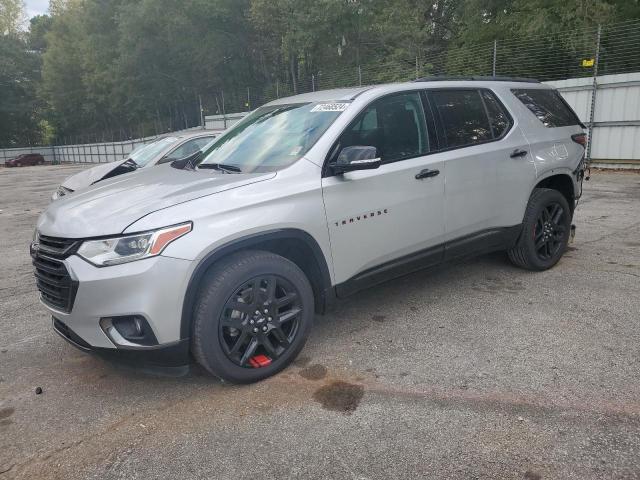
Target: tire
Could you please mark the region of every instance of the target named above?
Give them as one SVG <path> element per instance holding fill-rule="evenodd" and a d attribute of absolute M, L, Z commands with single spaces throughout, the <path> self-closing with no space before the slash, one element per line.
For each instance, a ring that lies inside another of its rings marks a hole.
<path fill-rule="evenodd" d="M 560 259 L 565 252 L 567 248 L 571 227 L 572 213 L 566 198 L 557 190 L 542 188 L 536 188 L 531 195 L 525 213 L 522 232 L 516 246 L 508 252 L 509 258 L 513 264 L 522 268 L 535 271 L 542 271 L 552 268 Z"/>
<path fill-rule="evenodd" d="M 278 373 L 289 365 L 304 347 L 313 324 L 314 312 L 314 300 L 312 288 L 306 276 L 297 265 L 283 257 L 269 252 L 259 251 L 244 251 L 233 255 L 215 265 L 205 274 L 195 303 L 191 344 L 192 353 L 196 361 L 210 373 L 228 382 L 242 384 L 259 381 Z"/>

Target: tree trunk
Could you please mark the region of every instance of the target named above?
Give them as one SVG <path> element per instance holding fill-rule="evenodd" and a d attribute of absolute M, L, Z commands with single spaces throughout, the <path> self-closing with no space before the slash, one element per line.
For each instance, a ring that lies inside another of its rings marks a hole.
<path fill-rule="evenodd" d="M 293 91 L 294 95 L 298 93 L 297 79 L 296 70 L 296 64 L 294 55 L 290 54 L 290 70 L 293 89 Z"/>

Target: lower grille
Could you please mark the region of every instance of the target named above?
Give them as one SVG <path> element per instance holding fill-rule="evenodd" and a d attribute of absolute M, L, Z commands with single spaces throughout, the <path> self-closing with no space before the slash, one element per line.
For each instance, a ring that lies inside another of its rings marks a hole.
<path fill-rule="evenodd" d="M 72 240 L 60 239 L 41 236 L 39 244 L 31 249 L 32 262 L 35 269 L 36 285 L 41 294 L 42 301 L 49 306 L 64 313 L 69 313 L 73 306 L 78 285 L 71 277 L 63 262 L 70 254 L 74 252 L 79 242 Z"/>

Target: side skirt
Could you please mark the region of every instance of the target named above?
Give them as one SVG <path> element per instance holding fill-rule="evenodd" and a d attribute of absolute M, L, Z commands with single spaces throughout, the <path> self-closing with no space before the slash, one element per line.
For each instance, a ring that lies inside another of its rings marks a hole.
<path fill-rule="evenodd" d="M 497 251 L 510 249 L 516 245 L 522 231 L 523 226 L 520 224 L 515 226 L 486 230 L 479 232 L 390 261 L 362 272 L 342 283 L 335 286 L 336 296 L 342 298 L 367 288 L 414 272 L 446 263 L 450 263 Z"/>

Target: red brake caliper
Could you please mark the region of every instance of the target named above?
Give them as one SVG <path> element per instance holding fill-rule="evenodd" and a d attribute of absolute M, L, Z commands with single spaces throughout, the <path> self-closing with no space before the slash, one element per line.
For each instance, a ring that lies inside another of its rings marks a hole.
<path fill-rule="evenodd" d="M 265 367 L 271 364 L 271 359 L 268 357 L 264 355 L 260 354 L 261 355 L 256 355 L 250 358 L 248 362 L 252 367 L 257 368 Z"/>

